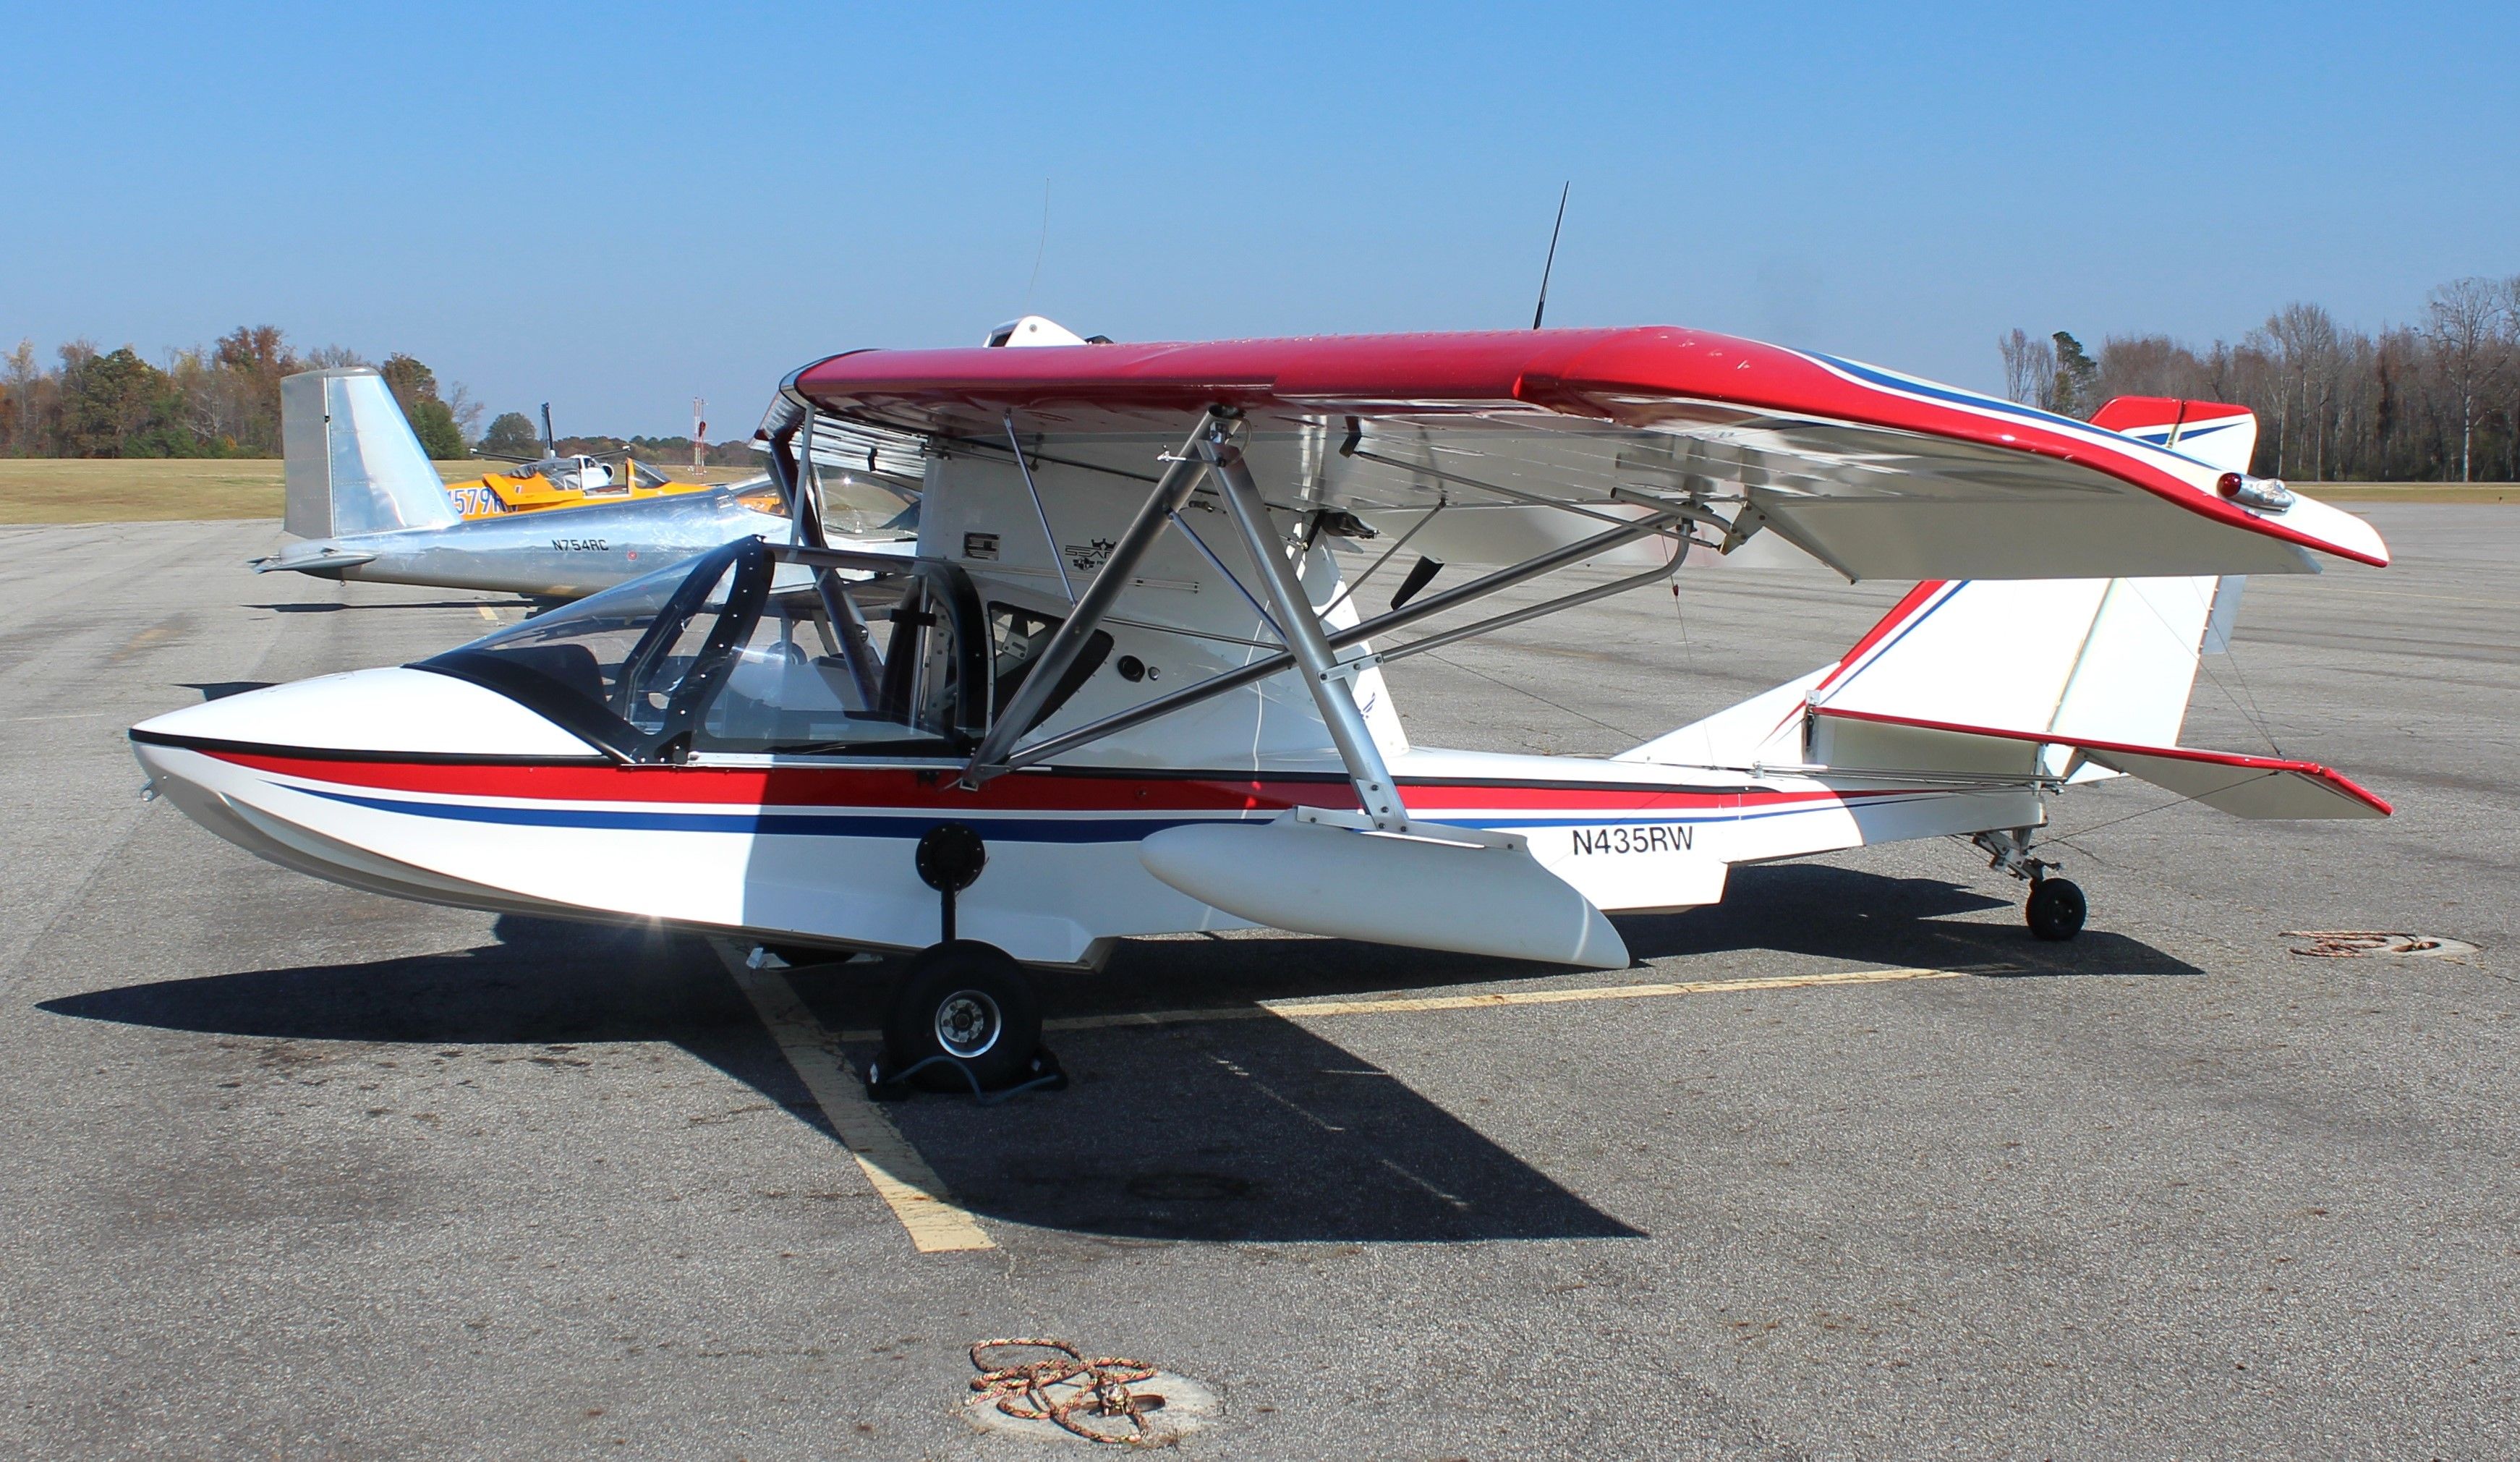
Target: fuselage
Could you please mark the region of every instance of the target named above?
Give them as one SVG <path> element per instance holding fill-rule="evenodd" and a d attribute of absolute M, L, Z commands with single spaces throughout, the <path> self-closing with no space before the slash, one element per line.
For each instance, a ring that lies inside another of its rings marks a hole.
<path fill-rule="evenodd" d="M 135 751 L 158 788 L 200 823 L 277 863 L 377 892 L 488 909 L 659 924 L 753 938 L 882 949 L 917 948 L 938 937 L 939 901 L 914 868 L 918 839 L 946 821 L 972 827 L 989 849 L 986 873 L 960 900 L 960 932 L 1041 965 L 1094 964 L 1115 937 L 1240 927 L 1243 922 L 1189 897 L 1148 873 L 1137 847 L 1150 834 L 1194 822 L 1267 823 L 1291 807 L 1355 808 L 1355 794 L 1334 764 L 1208 770 L 1069 765 L 1013 773 L 964 790 L 956 757 L 698 755 L 681 764 L 622 764 L 479 685 L 409 668 L 370 671 L 227 699 L 157 718 L 134 730 Z M 1540 863 L 1609 912 L 1682 909 L 1719 900 L 1729 866 L 1880 842 L 2039 822 L 2038 797 L 2027 789 L 1965 791 L 1578 758 L 1413 749 L 1393 762 L 1414 819 L 1520 835 Z"/>
<path fill-rule="evenodd" d="M 441 527 L 405 529 L 297 542 L 255 566 L 262 571 L 290 570 L 342 579 L 481 590 L 552 598 L 577 599 L 740 538 L 788 533 L 787 519 L 760 511 L 746 493 L 721 490 L 472 519 Z"/>

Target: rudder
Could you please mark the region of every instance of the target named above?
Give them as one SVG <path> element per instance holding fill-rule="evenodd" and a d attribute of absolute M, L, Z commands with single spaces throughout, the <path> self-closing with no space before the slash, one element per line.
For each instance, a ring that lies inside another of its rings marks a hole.
<path fill-rule="evenodd" d="M 439 477 L 380 372 L 366 366 L 301 372 L 282 381 L 283 437 L 286 478 L 285 528 L 306 538 L 329 538 L 404 528 L 448 526 L 460 521 Z"/>

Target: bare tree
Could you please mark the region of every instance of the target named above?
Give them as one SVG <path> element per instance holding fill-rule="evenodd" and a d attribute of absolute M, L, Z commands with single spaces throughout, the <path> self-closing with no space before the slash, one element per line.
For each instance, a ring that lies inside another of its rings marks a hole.
<path fill-rule="evenodd" d="M 2212 388 L 2206 384 L 2207 367 L 2191 350 L 2166 335 L 2106 338 L 2099 355 L 2099 394 L 2105 398 L 2124 395 L 2201 398 L 2212 398 Z"/>
<path fill-rule="evenodd" d="M 2502 324 L 2499 343 L 2503 379 L 2511 393 L 2504 425 L 2505 480 L 2520 480 L 2520 275 L 2512 275 L 2502 282 Z"/>
<path fill-rule="evenodd" d="M 2278 475 L 2297 465 L 2307 466 L 2314 480 L 2326 480 L 2328 446 L 2334 423 L 2334 406 L 2341 385 L 2340 334 L 2332 317 L 2318 305 L 2297 302 L 2270 317 L 2264 330 L 2277 359 L 2284 396 L 2282 419 L 2288 431 L 2279 433 L 2279 441 L 2301 454 L 2291 463 L 2283 462 L 2284 446 L 2279 446 Z"/>
<path fill-rule="evenodd" d="M 2479 397 L 2492 388 L 2500 364 L 2498 345 L 2508 311 L 2507 290 L 2483 278 L 2469 277 L 2436 288 L 2427 305 L 2427 333 L 2456 412 L 2458 432 L 2459 481 L 2471 481 L 2474 433 Z"/>
<path fill-rule="evenodd" d="M 38 418 L 36 404 L 38 391 L 44 383 L 44 373 L 38 365 L 32 340 L 24 339 L 5 359 L 9 410 L 4 422 L 0 422 L 0 448 L 14 455 L 32 450 Z"/>
<path fill-rule="evenodd" d="M 1998 342 L 2004 365 L 2006 397 L 2027 406 L 2041 404 L 2048 391 L 2056 369 L 2053 344 L 2047 340 L 2032 337 L 2017 326 Z"/>

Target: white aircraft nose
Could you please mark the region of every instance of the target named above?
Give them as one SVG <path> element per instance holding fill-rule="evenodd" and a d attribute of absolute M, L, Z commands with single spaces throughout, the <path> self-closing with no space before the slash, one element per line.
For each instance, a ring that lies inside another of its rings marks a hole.
<path fill-rule="evenodd" d="M 346 763 L 459 762 L 466 757 L 580 760 L 601 754 L 598 750 L 503 695 L 455 677 L 405 667 L 387 667 L 328 676 L 236 695 L 161 714 L 132 728 L 133 750 L 154 790 L 203 828 L 259 856 L 314 876 L 414 898 L 478 897 L 482 890 L 416 867 L 358 826 L 341 825 L 347 810 L 302 790 L 303 776 Z"/>
<path fill-rule="evenodd" d="M 256 749 L 430 756 L 584 757 L 597 752 L 584 741 L 499 693 L 447 675 L 405 667 L 386 667 L 332 675 L 230 696 L 161 714 L 134 727 L 136 741 L 162 738 Z"/>

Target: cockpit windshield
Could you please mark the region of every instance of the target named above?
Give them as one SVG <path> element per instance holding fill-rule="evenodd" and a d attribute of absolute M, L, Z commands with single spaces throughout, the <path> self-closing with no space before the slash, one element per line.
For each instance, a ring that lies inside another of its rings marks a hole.
<path fill-rule="evenodd" d="M 986 727 L 992 702 L 1016 679 L 967 576 L 951 565 L 859 553 L 774 546 L 750 538 L 549 613 L 423 662 L 420 667 L 465 678 L 504 693 L 627 760 L 679 760 L 695 753 L 946 755 L 968 748 Z M 1034 615 L 1023 622 L 1026 644 L 1056 622 Z"/>

